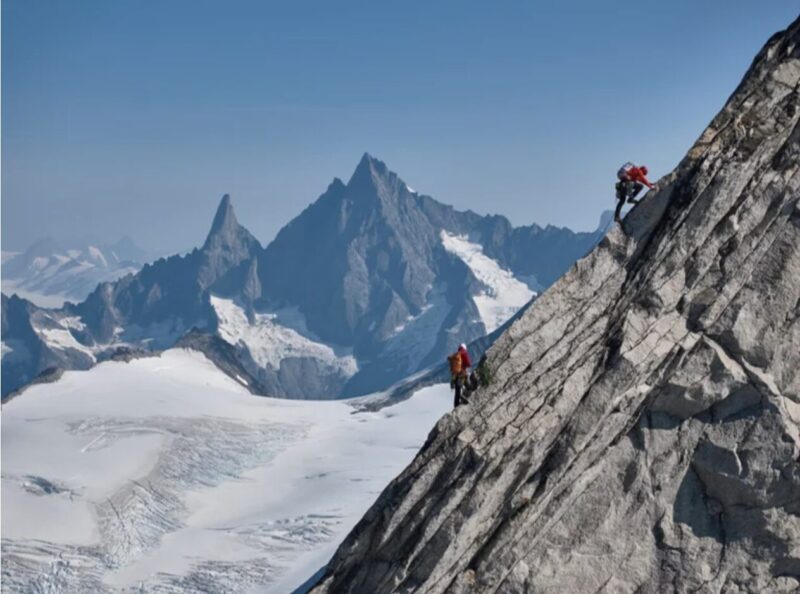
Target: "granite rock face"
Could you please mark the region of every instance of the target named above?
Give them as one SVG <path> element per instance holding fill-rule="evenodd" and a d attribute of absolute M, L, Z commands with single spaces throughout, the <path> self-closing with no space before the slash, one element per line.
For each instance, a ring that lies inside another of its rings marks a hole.
<path fill-rule="evenodd" d="M 682 161 L 606 238 L 530 307 L 487 351 L 495 381 L 472 397 L 472 403 L 441 419 L 415 460 L 386 490 L 342 545 L 313 593 L 369 593 L 798 592 L 800 583 L 800 179 L 800 19 L 768 42 L 731 98 Z"/>

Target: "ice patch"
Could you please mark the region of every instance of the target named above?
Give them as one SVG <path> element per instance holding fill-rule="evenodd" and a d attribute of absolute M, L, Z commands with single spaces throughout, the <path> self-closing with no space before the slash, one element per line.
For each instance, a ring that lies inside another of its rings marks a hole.
<path fill-rule="evenodd" d="M 78 316 L 68 316 L 60 319 L 59 321 L 61 325 L 67 328 L 82 331 L 86 329 L 85 325 Z"/>
<path fill-rule="evenodd" d="M 76 350 L 85 353 L 95 361 L 95 355 L 91 349 L 77 341 L 69 329 L 61 327 L 55 328 L 43 328 L 35 327 L 35 330 L 42 340 L 46 343 L 48 347 L 59 350 Z"/>
<path fill-rule="evenodd" d="M 493 331 L 509 319 L 536 295 L 527 285 L 514 277 L 512 273 L 504 269 L 494 260 L 485 255 L 481 245 L 471 242 L 464 236 L 457 236 L 442 230 L 441 235 L 442 244 L 446 250 L 460 258 L 471 270 L 475 276 L 484 286 L 484 291 L 472 297 L 488 334 Z"/>
<path fill-rule="evenodd" d="M 219 320 L 219 333 L 222 338 L 234 345 L 246 347 L 254 362 L 261 368 L 279 368 L 282 360 L 291 357 L 310 357 L 320 361 L 347 377 L 354 375 L 358 370 L 357 362 L 350 352 L 343 349 L 337 349 L 316 340 L 306 328 L 304 317 L 294 308 L 288 308 L 268 313 L 254 313 L 252 324 L 244 310 L 232 300 L 211 296 L 211 302 Z"/>

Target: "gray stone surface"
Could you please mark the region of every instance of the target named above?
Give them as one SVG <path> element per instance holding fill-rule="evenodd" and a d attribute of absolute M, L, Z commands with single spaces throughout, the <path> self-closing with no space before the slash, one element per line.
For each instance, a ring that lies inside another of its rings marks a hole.
<path fill-rule="evenodd" d="M 618 227 L 529 308 L 487 352 L 495 382 L 438 423 L 417 458 L 385 491 L 341 546 L 314 593 L 512 593 L 797 592 L 800 586 L 800 124 L 800 19 L 768 42 L 729 101 L 681 162 Z"/>

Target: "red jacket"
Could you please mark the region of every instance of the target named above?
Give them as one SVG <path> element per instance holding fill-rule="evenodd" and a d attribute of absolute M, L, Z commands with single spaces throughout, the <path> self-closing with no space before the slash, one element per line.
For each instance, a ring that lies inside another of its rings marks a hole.
<path fill-rule="evenodd" d="M 472 365 L 470 357 L 466 349 L 459 348 L 458 352 L 460 353 L 462 362 L 462 368 L 465 369 L 471 367 Z"/>
<path fill-rule="evenodd" d="M 649 188 L 654 188 L 653 184 L 647 179 L 645 174 L 639 166 L 627 170 L 627 176 L 630 181 L 643 183 L 645 185 Z"/>

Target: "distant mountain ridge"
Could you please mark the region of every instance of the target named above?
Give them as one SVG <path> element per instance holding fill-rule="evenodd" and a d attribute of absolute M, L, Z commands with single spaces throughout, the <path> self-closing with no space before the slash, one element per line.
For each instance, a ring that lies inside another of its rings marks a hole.
<path fill-rule="evenodd" d="M 113 281 L 125 275 L 137 272 L 150 256 L 127 236 L 114 243 L 100 243 L 89 240 L 69 241 L 59 241 L 49 238 L 39 239 L 21 253 L 3 252 L 2 289 L 5 294 L 18 293 L 44 307 L 59 307 L 66 301 L 81 302 L 99 283 Z"/>
<path fill-rule="evenodd" d="M 360 395 L 381 389 L 440 360 L 460 342 L 470 342 L 495 329 L 597 243 L 603 233 L 579 233 L 548 226 L 513 227 L 505 217 L 458 211 L 410 188 L 382 162 L 365 153 L 347 184 L 336 178 L 324 193 L 264 246 L 236 219 L 230 196 L 223 196 L 204 244 L 189 253 L 159 259 L 118 280 L 99 284 L 84 301 L 53 310 L 41 308 L 15 297 L 3 299 L 3 395 L 10 393 L 50 367 L 83 369 L 120 352 L 166 349 L 192 333 L 192 345 L 206 345 L 209 357 L 225 351 L 225 368 L 254 392 L 297 398 L 329 398 Z M 229 349 L 221 346 L 219 339 L 231 345 L 241 373 L 233 373 Z M 202 334 L 216 337 L 214 342 L 200 339 Z"/>

